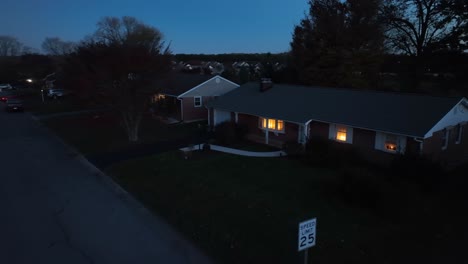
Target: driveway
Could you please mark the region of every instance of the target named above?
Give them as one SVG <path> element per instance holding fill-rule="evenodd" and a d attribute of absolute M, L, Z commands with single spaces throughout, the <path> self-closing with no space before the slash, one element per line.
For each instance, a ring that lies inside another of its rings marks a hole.
<path fill-rule="evenodd" d="M 81 156 L 67 148 L 54 136 L 38 124 L 27 113 L 10 114 L 3 112 L 3 107 L 0 103 L 0 263 L 14 264 L 19 263 L 89 263 L 95 264 L 140 263 L 211 263 L 208 259 L 163 221 L 150 213 L 125 192 L 84 162 Z"/>

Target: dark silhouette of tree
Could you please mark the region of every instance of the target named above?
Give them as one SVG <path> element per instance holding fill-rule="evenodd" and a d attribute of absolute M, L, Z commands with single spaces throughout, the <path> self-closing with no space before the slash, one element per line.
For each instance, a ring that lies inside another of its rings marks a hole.
<path fill-rule="evenodd" d="M 23 52 L 23 44 L 14 37 L 10 36 L 1 35 L 0 38 L 0 57 L 3 56 L 18 56 L 22 54 Z"/>
<path fill-rule="evenodd" d="M 46 37 L 42 44 L 42 49 L 48 54 L 55 56 L 67 55 L 74 51 L 76 44 L 73 42 L 68 41 L 64 41 L 57 37 Z"/>
<path fill-rule="evenodd" d="M 414 56 L 421 56 L 440 51 L 455 50 L 461 52 L 467 48 L 466 37 L 467 39 L 466 30 L 468 25 L 467 14 L 468 3 L 464 0 L 386 0 L 384 5 L 383 12 L 387 25 L 387 39 L 389 47 L 396 52 Z"/>
<path fill-rule="evenodd" d="M 77 92 L 87 95 L 102 95 L 105 103 L 121 113 L 123 123 L 127 132 L 129 141 L 133 142 L 138 141 L 138 132 L 143 113 L 147 110 L 149 95 L 156 92 L 152 86 L 154 80 L 161 77 L 171 68 L 171 55 L 169 49 L 164 43 L 162 33 L 157 29 L 130 17 L 117 18 L 113 17 L 105 17 L 98 24 L 98 28 L 93 37 L 89 38 L 78 46 L 77 51 L 69 56 L 68 63 L 65 67 L 66 76 L 66 82 L 75 88 Z"/>
<path fill-rule="evenodd" d="M 350 0 L 343 2 L 336 0 L 309 0 L 310 9 L 306 17 L 295 27 L 291 44 L 291 53 L 293 66 L 297 72 L 297 77 L 300 83 L 312 85 L 335 86 L 343 86 L 364 88 L 376 85 L 378 70 L 383 50 L 383 32 L 381 19 L 379 15 L 380 0 Z"/>

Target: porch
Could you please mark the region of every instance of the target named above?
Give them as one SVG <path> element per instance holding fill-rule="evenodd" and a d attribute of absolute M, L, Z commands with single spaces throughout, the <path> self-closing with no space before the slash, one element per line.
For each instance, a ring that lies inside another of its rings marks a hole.
<path fill-rule="evenodd" d="M 262 144 L 266 144 L 264 135 L 254 134 L 251 133 L 246 135 L 246 139 L 253 142 Z M 270 138 L 267 145 L 268 145 L 279 148 L 281 149 L 283 146 L 285 142 L 281 140 L 272 138 Z"/>

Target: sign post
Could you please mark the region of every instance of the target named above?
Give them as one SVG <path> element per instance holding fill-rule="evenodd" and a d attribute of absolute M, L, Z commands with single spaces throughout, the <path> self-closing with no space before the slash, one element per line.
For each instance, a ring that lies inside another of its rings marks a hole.
<path fill-rule="evenodd" d="M 298 238 L 298 251 L 300 251 L 305 250 L 304 255 L 304 264 L 308 264 L 308 248 L 315 246 L 316 242 L 316 225 L 317 221 L 316 218 L 313 218 L 303 222 L 299 223 Z"/>

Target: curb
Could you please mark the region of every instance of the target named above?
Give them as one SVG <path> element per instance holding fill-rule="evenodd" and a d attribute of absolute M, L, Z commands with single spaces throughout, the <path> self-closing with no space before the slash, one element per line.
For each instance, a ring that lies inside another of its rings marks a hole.
<path fill-rule="evenodd" d="M 114 192 L 119 195 L 122 199 L 122 195 L 126 196 L 124 201 L 132 203 L 132 207 L 133 206 L 140 210 L 144 210 L 151 214 L 153 214 L 140 203 L 129 193 L 124 189 L 109 176 L 103 172 L 93 164 L 83 155 L 75 148 L 67 143 L 61 138 L 57 134 L 47 127 L 43 125 L 38 117 L 31 114 L 31 118 L 39 125 L 43 128 L 47 130 L 49 134 L 53 135 L 67 150 L 71 154 L 76 155 L 76 159 L 90 171 L 100 180 L 108 187 Z"/>

